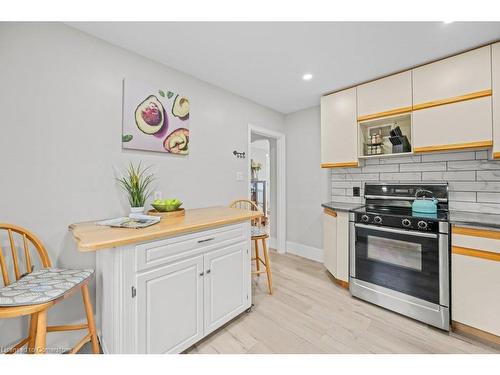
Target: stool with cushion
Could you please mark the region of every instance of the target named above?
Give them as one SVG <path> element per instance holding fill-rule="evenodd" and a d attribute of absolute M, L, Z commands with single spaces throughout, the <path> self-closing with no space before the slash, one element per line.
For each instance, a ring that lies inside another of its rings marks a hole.
<path fill-rule="evenodd" d="M 270 260 L 266 241 L 269 236 L 268 229 L 267 227 L 260 224 L 263 222 L 267 222 L 267 220 L 262 221 L 260 218 L 252 221 L 251 232 L 251 238 L 254 243 L 255 251 L 255 258 L 251 259 L 256 261 L 256 271 L 252 272 L 258 276 L 262 273 L 266 273 L 267 275 L 269 294 L 272 294 L 272 277 Z M 244 209 L 254 211 L 260 211 L 259 207 L 253 202 L 249 200 L 237 200 L 231 203 L 230 207 Z M 258 241 L 261 240 L 264 259 L 260 258 Z M 265 268 L 265 270 L 260 271 L 260 263 L 262 263 Z"/>
<path fill-rule="evenodd" d="M 46 352 L 46 333 L 57 331 L 88 330 L 87 334 L 71 349 L 70 353 L 76 353 L 87 342 L 91 341 L 93 353 L 99 353 L 99 347 L 91 302 L 88 289 L 88 283 L 93 276 L 94 270 L 85 270 L 58 268 L 52 268 L 46 249 L 37 237 L 25 229 L 14 225 L 0 223 L 0 268 L 4 286 L 0 288 L 0 318 L 9 318 L 30 315 L 30 320 L 28 336 L 12 347 L 7 353 L 14 353 L 27 344 L 27 353 L 41 354 Z M 87 324 L 51 326 L 47 326 L 47 310 L 57 303 L 67 298 L 77 291 L 81 291 L 87 320 Z M 35 270 L 34 260 L 30 254 L 32 249 L 35 249 L 38 256 L 39 269 Z M 6 241 L 10 246 L 10 259 L 2 247 L 4 238 L 3 234 L 6 234 Z M 11 280 L 9 273 L 8 260 L 12 266 L 15 280 Z M 16 240 L 16 236 L 22 243 L 22 248 Z"/>

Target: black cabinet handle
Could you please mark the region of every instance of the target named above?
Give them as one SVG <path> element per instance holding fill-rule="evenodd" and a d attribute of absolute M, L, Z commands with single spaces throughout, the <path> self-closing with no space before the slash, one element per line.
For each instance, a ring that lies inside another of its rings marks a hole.
<path fill-rule="evenodd" d="M 210 238 L 201 240 L 198 240 L 198 243 L 202 243 L 211 241 L 215 239 L 215 237 Z"/>

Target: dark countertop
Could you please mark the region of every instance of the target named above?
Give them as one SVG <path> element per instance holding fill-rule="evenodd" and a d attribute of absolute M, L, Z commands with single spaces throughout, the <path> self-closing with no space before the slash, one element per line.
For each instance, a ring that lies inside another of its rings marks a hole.
<path fill-rule="evenodd" d="M 324 203 L 320 206 L 330 209 L 334 211 L 349 211 L 356 208 L 364 206 L 364 204 L 362 203 L 350 203 L 340 202 L 330 201 L 332 202 Z"/>
<path fill-rule="evenodd" d="M 449 211 L 449 220 L 452 225 L 466 226 L 473 227 L 484 227 L 489 228 L 496 229 L 500 230 L 500 214 L 487 214 L 474 212 L 458 211 Z"/>

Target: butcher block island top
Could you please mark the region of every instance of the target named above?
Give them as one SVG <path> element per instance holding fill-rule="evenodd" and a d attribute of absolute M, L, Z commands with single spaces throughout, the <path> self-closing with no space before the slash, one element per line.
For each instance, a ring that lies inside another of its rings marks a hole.
<path fill-rule="evenodd" d="M 254 219 L 263 216 L 261 212 L 225 207 L 208 207 L 210 208 L 190 209 L 186 209 L 184 216 L 166 218 L 162 218 L 159 223 L 142 229 L 116 228 L 96 225 L 95 222 L 88 222 L 71 224 L 69 228 L 73 235 L 80 251 L 85 252 L 100 250 L 154 240 L 198 231 Z"/>

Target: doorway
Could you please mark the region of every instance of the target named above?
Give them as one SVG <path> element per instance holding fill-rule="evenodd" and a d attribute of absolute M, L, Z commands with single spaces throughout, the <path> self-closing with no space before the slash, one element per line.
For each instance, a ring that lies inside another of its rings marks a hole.
<path fill-rule="evenodd" d="M 248 128 L 248 179 L 249 183 L 248 196 L 250 200 L 255 201 L 260 208 L 267 214 L 270 232 L 269 247 L 276 249 L 280 253 L 286 253 L 286 204 L 285 181 L 285 135 L 281 133 L 272 131 L 267 129 L 249 125 Z M 254 168 L 252 172 L 252 160 Z"/>

